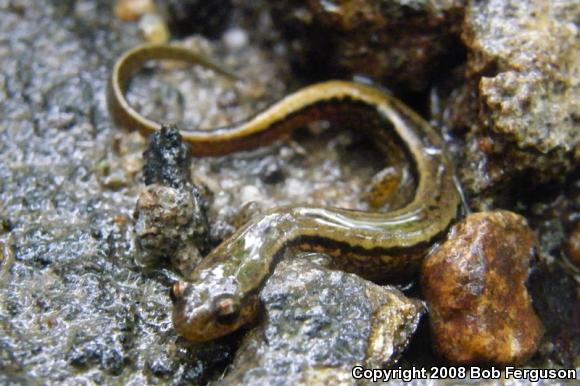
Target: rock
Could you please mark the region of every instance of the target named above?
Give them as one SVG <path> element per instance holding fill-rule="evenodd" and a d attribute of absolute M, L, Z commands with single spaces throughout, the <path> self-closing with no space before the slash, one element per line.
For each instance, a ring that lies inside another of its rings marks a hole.
<path fill-rule="evenodd" d="M 199 262 L 201 258 L 200 248 L 204 248 L 207 237 L 207 223 L 199 204 L 192 192 L 187 190 L 180 190 L 155 184 L 147 186 L 140 195 L 136 205 L 134 217 L 135 222 L 134 229 L 137 251 L 137 261 L 144 266 L 170 265 L 177 269 L 181 274 L 187 276 Z"/>
<path fill-rule="evenodd" d="M 578 28 L 576 22 L 580 16 L 580 4 L 564 0 L 549 1 L 524 1 L 494 0 L 481 2 L 473 1 L 467 5 L 462 37 L 468 52 L 464 75 L 460 85 L 452 92 L 444 112 L 442 124 L 466 140 L 459 172 L 471 195 L 487 195 L 512 186 L 518 190 L 562 177 L 578 163 L 580 132 L 578 128 L 580 92 L 580 57 L 578 53 Z"/>
<path fill-rule="evenodd" d="M 264 321 L 245 337 L 229 372 L 223 380 L 223 384 L 282 385 L 311 384 L 352 384 L 351 370 L 353 366 L 364 363 L 369 367 L 380 367 L 394 364 L 412 336 L 424 311 L 422 302 L 404 297 L 401 292 L 392 287 L 381 287 L 356 276 L 339 271 L 331 271 L 304 259 L 292 259 L 281 262 L 260 294 L 265 310 Z M 309 255 L 310 260 L 314 258 L 319 255 Z"/>
<path fill-rule="evenodd" d="M 148 186 L 155 183 L 179 189 L 191 183 L 190 171 L 191 159 L 190 149 L 182 140 L 181 136 L 175 126 L 163 126 L 160 131 L 151 136 L 149 147 L 143 154 L 146 163 L 143 170 L 144 181 Z"/>
<path fill-rule="evenodd" d="M 150 14 L 155 12 L 155 6 L 152 0 L 117 0 L 114 7 L 114 12 L 115 16 L 124 21 L 134 21 L 138 20 L 141 16 L 148 13 Z"/>
<path fill-rule="evenodd" d="M 421 272 L 422 289 L 429 308 L 434 350 L 446 359 L 455 363 L 469 364 L 486 363 L 506 364 L 523 363 L 535 353 L 543 333 L 543 326 L 535 313 L 525 284 L 530 270 L 529 265 L 535 246 L 535 236 L 522 216 L 507 211 L 474 213 L 453 227 L 447 241 L 425 259 Z"/>
<path fill-rule="evenodd" d="M 164 19 L 160 15 L 156 14 L 145 14 L 139 22 L 139 27 L 142 33 L 144 38 L 147 43 L 158 44 L 162 44 L 168 42 L 170 38 L 170 33 L 167 25 Z"/>
<path fill-rule="evenodd" d="M 131 182 L 131 178 L 123 167 L 120 160 L 111 160 L 103 159 L 95 166 L 98 173 L 99 181 L 103 188 L 113 191 L 117 191 L 127 187 Z"/>
<path fill-rule="evenodd" d="M 185 276 L 189 275 L 201 259 L 201 251 L 207 249 L 208 234 L 207 205 L 203 200 L 199 191 L 190 181 L 189 167 L 191 162 L 188 146 L 181 141 L 181 137 L 175 128 L 163 127 L 161 131 L 153 134 L 149 148 L 144 154 L 146 161 L 143 172 L 145 181 L 148 185 L 141 193 L 137 202 L 134 216 L 135 222 L 134 231 L 137 249 L 137 260 L 141 265 L 152 266 L 168 263 Z"/>

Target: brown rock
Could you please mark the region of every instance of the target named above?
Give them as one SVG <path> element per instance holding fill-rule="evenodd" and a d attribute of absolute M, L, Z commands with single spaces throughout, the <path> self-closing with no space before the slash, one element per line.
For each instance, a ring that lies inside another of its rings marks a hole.
<path fill-rule="evenodd" d="M 434 350 L 450 361 L 460 363 L 486 363 L 507 364 L 524 362 L 535 352 L 543 333 L 543 326 L 534 311 L 525 285 L 529 272 L 529 262 L 533 255 L 536 238 L 523 217 L 507 211 L 497 211 L 472 214 L 453 227 L 448 240 L 426 259 L 422 268 L 422 288 L 429 307 Z"/>

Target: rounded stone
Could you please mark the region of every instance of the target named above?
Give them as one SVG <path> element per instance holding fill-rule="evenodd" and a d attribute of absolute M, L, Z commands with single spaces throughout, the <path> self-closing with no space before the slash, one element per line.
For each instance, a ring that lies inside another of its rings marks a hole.
<path fill-rule="evenodd" d="M 483 363 L 508 364 L 525 362 L 535 353 L 543 333 L 543 327 L 533 308 L 525 283 L 530 271 L 529 262 L 534 257 L 535 236 L 523 217 L 508 211 L 474 213 L 453 227 L 447 240 L 424 260 L 421 275 L 422 289 L 428 304 L 434 351 L 451 362 L 467 364 Z"/>

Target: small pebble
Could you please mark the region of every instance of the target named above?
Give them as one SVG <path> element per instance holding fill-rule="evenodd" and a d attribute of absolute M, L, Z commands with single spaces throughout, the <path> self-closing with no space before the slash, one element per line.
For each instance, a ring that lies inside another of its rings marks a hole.
<path fill-rule="evenodd" d="M 155 13 L 155 6 L 152 0 L 117 0 L 114 8 L 114 12 L 115 16 L 121 20 L 126 21 L 136 21 L 143 15 L 147 13 Z"/>
<path fill-rule="evenodd" d="M 139 27 L 142 32 L 145 39 L 148 43 L 165 43 L 169 40 L 170 36 L 169 30 L 166 23 L 160 15 L 154 14 L 148 14 L 150 13 L 144 15 L 141 19 L 139 23 Z"/>
<path fill-rule="evenodd" d="M 258 202 L 263 200 L 263 198 L 259 190 L 259 189 L 254 186 L 250 185 L 246 185 L 241 189 L 240 194 L 240 201 L 244 203 L 250 202 L 253 201 L 258 201 Z"/>
<path fill-rule="evenodd" d="M 231 28 L 225 32 L 223 36 L 223 40 L 228 49 L 233 50 L 238 50 L 243 48 L 247 46 L 249 41 L 249 37 L 245 30 L 238 28 Z"/>
<path fill-rule="evenodd" d="M 259 164 L 258 174 L 262 182 L 269 184 L 275 184 L 283 181 L 285 176 L 279 161 L 274 157 L 267 157 Z"/>
<path fill-rule="evenodd" d="M 118 153 L 120 156 L 124 156 L 137 153 L 141 156 L 147 145 L 147 141 L 145 137 L 140 133 L 137 130 L 128 134 L 119 135 L 116 139 L 118 149 Z"/>
<path fill-rule="evenodd" d="M 525 285 L 530 270 L 529 263 L 533 256 L 536 241 L 535 236 L 523 217 L 508 211 L 474 213 L 453 227 L 447 241 L 426 258 L 422 267 L 421 278 L 423 292 L 429 307 L 433 346 L 437 353 L 451 362 L 465 364 L 497 364 L 502 365 L 522 363 L 529 359 L 536 351 L 543 333 L 543 327 L 532 306 L 532 302 Z"/>
<path fill-rule="evenodd" d="M 113 159 L 109 160 L 105 159 L 98 162 L 95 168 L 98 179 L 102 187 L 108 190 L 117 191 L 127 187 L 131 179 L 128 175 L 118 159 Z"/>

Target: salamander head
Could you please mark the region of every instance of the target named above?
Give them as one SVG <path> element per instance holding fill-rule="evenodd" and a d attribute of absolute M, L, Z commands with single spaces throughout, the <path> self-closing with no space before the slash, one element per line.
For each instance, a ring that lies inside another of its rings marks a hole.
<path fill-rule="evenodd" d="M 211 276 L 195 282 L 176 282 L 171 290 L 170 295 L 174 305 L 173 310 L 173 323 L 178 333 L 187 339 L 194 342 L 203 342 L 213 340 L 228 334 L 251 322 L 256 318 L 259 306 L 257 295 L 244 297 L 240 295 L 237 285 L 232 279 Z"/>

